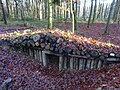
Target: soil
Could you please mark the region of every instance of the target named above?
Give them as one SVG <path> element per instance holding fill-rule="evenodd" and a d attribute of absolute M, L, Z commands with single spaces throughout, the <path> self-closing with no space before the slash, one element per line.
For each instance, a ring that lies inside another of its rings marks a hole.
<path fill-rule="evenodd" d="M 21 52 L 15 51 L 7 48 L 3 46 L 0 46 L 0 85 L 8 78 L 12 78 L 12 81 L 8 87 L 8 90 L 119 90 L 120 88 L 120 64 L 113 66 L 110 68 L 106 68 L 86 70 L 65 70 L 59 71 L 57 67 L 54 65 L 52 65 L 52 64 L 47 67 L 42 66 L 42 64 L 28 56 L 23 55 Z"/>

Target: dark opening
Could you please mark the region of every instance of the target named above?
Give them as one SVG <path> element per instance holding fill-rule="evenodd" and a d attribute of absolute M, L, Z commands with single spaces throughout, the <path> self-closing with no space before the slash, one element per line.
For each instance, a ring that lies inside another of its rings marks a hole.
<path fill-rule="evenodd" d="M 59 68 L 59 57 L 55 55 L 48 55 L 50 54 L 47 55 L 48 59 L 48 63 L 50 64 L 54 64 L 58 66 Z"/>

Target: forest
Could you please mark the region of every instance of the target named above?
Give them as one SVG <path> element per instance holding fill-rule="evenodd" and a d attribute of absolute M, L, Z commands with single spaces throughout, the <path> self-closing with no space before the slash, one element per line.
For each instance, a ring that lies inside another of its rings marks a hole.
<path fill-rule="evenodd" d="M 0 90 L 120 90 L 120 0 L 0 0 Z"/>

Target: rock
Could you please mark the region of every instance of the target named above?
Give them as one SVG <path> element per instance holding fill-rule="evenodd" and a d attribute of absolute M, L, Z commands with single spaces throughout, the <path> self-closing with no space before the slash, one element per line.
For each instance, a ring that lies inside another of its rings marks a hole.
<path fill-rule="evenodd" d="M 5 80 L 4 81 L 1 86 L 0 89 L 1 90 L 7 90 L 7 89 L 9 85 L 12 81 L 12 78 L 9 78 Z"/>

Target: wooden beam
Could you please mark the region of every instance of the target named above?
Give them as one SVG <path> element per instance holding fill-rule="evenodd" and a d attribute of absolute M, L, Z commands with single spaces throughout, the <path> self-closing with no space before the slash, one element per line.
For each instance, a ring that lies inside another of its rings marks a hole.
<path fill-rule="evenodd" d="M 43 60 L 42 62 L 43 58 L 42 55 L 42 51 L 40 49 L 39 52 L 39 60 L 42 64 Z"/>
<path fill-rule="evenodd" d="M 97 68 L 98 68 L 102 67 L 102 63 L 103 64 L 101 60 L 99 60 L 98 63 Z"/>
<path fill-rule="evenodd" d="M 59 56 L 59 70 L 62 70 L 63 68 L 63 56 Z"/>
<path fill-rule="evenodd" d="M 37 59 L 37 50 L 34 49 L 34 59 Z"/>
<path fill-rule="evenodd" d="M 73 66 L 73 57 L 70 57 L 70 69 L 74 69 Z"/>
<path fill-rule="evenodd" d="M 43 65 L 46 66 L 47 66 L 47 56 L 45 51 L 42 51 L 43 61 Z"/>
<path fill-rule="evenodd" d="M 87 62 L 86 69 L 90 69 L 90 66 L 91 60 L 87 60 Z"/>
<path fill-rule="evenodd" d="M 84 68 L 84 59 L 79 59 L 79 70 L 85 69 Z"/>
<path fill-rule="evenodd" d="M 64 57 L 64 69 L 67 69 L 67 57 Z"/>
<path fill-rule="evenodd" d="M 78 58 L 75 58 L 76 62 L 76 65 L 75 69 L 76 69 L 80 68 L 78 67 L 79 65 L 78 66 L 79 62 L 78 64 Z"/>

